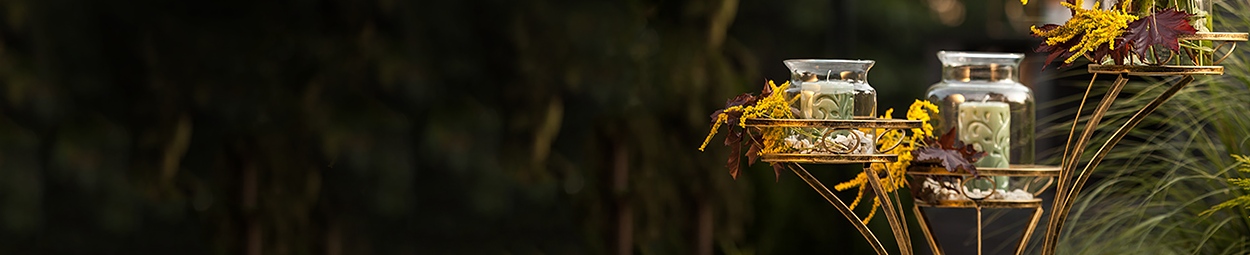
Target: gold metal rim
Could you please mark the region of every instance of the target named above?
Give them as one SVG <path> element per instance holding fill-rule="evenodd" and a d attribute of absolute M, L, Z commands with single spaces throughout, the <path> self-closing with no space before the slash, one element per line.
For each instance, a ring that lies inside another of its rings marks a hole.
<path fill-rule="evenodd" d="M 1123 74 L 1137 76 L 1161 76 L 1184 75 L 1223 75 L 1224 71 L 1224 66 L 1187 66 L 1165 65 L 1152 66 L 1148 65 L 1108 65 L 1090 64 L 1087 71 L 1091 73 L 1110 74 Z"/>
<path fill-rule="evenodd" d="M 834 128 L 876 128 L 893 129 L 916 128 L 920 128 L 923 122 L 916 120 L 888 119 L 863 119 L 841 120 L 800 119 L 779 119 L 757 118 L 750 118 L 745 121 L 746 126 L 775 127 L 811 127 Z"/>
<path fill-rule="evenodd" d="M 776 154 L 765 154 L 761 156 L 761 160 L 772 163 L 779 163 L 783 162 L 796 163 L 810 163 L 833 164 L 866 163 L 885 163 L 897 161 L 898 156 L 894 154 L 814 154 L 792 153 L 778 153 Z"/>
<path fill-rule="evenodd" d="M 1198 40 L 1221 41 L 1246 41 L 1250 40 L 1250 33 L 1238 32 L 1198 32 L 1192 35 L 1178 35 L 1176 39 L 1185 40 Z"/>
<path fill-rule="evenodd" d="M 979 176 L 1030 176 L 1051 177 L 1058 176 L 1061 170 L 1060 166 L 1046 165 L 1011 165 L 1007 168 L 998 168 L 978 167 L 977 172 Z M 906 173 L 910 175 L 933 176 L 962 176 L 971 174 L 965 171 L 950 172 L 940 165 L 930 164 L 913 164 Z"/>
<path fill-rule="evenodd" d="M 1041 207 L 1042 199 L 1038 198 L 1027 200 L 990 200 L 988 199 L 976 201 L 972 200 L 940 200 L 935 203 L 931 203 L 923 200 L 916 200 L 915 205 L 922 207 L 945 208 L 1032 208 L 1037 208 Z"/>

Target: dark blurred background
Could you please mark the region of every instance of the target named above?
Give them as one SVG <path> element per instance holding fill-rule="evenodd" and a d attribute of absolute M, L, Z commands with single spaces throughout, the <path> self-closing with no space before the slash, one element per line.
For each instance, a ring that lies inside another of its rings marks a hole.
<path fill-rule="evenodd" d="M 795 0 L 401 1 L 397 0 L 171 1 L 1 0 L 0 5 L 0 254 L 718 254 L 871 253 L 864 241 L 836 211 L 793 174 L 783 172 L 778 180 L 765 164 L 754 165 L 735 181 L 724 168 L 727 149 L 696 150 L 709 129 L 709 114 L 735 94 L 758 91 L 767 79 L 783 81 L 789 76 L 781 60 L 793 58 L 876 59 L 868 80 L 879 92 L 880 109 L 904 109 L 939 78 L 938 50 L 1029 52 L 1040 41 L 1027 37 L 1029 24 L 1062 22 L 1042 19 L 1058 4 L 1038 0 L 1024 7 L 1016 0 Z M 1039 103 L 1056 96 L 1036 56 L 1030 55 L 1024 66 L 1024 84 L 1034 87 Z M 828 166 L 812 169 L 829 187 L 854 175 L 858 166 Z M 955 227 L 943 233 L 949 249 L 973 246 L 972 229 Z M 986 249 L 1012 249 L 1019 232 L 1010 231 Z M 870 223 L 887 246 L 893 245 L 884 216 Z M 962 211 L 939 221 L 975 223 L 972 211 Z M 915 232 L 917 252 L 929 252 Z"/>

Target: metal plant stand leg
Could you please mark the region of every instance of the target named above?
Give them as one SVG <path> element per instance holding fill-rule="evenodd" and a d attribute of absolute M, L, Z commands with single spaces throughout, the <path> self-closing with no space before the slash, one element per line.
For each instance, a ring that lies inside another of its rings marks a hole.
<path fill-rule="evenodd" d="M 878 254 L 883 255 L 888 254 L 884 247 L 871 231 L 853 211 L 825 186 L 800 165 L 793 163 L 785 163 L 792 171 L 807 183 L 831 204 L 841 212 L 856 228 Z"/>
<path fill-rule="evenodd" d="M 1110 139 L 1104 142 L 1095 155 L 1080 172 L 1077 171 L 1081 153 L 1086 144 L 1092 136 L 1096 126 L 1108 109 L 1114 97 L 1128 80 L 1124 75 L 1119 75 L 1111 90 L 1092 114 L 1081 136 L 1077 137 L 1077 142 L 1070 150 L 1072 154 L 1066 155 L 1065 162 L 1056 191 L 1056 197 L 1052 206 L 1052 214 L 1049 222 L 1042 254 L 1055 254 L 1059 237 L 1071 208 L 1075 204 L 1075 199 L 1095 168 L 1117 143 L 1132 129 L 1151 113 L 1195 79 L 1190 75 L 1183 75 L 1181 79 L 1140 109 L 1122 126 L 1113 133 Z"/>
<path fill-rule="evenodd" d="M 1021 240 L 1018 246 L 1015 254 L 1020 255 L 1024 254 L 1025 250 L 1030 239 L 1037 226 L 1044 211 L 1044 209 L 1039 205 L 1035 210 L 1025 231 L 1022 236 Z"/>
<path fill-rule="evenodd" d="M 976 207 L 977 225 L 977 254 L 979 255 L 983 254 L 982 249 L 983 251 L 983 238 L 982 234 L 983 230 L 982 215 L 982 210 L 980 207 Z"/>
<path fill-rule="evenodd" d="M 910 238 L 903 226 L 907 224 L 899 219 L 898 211 L 895 210 L 894 205 L 887 194 L 881 186 L 880 179 L 875 171 L 866 166 L 864 170 L 868 179 L 868 183 L 873 190 L 883 208 L 882 209 L 886 216 L 900 249 L 900 253 L 904 255 L 911 255 Z"/>
<path fill-rule="evenodd" d="M 931 250 L 934 255 L 942 255 L 943 251 L 931 231 L 931 227 L 928 222 L 928 217 L 919 206 L 917 203 L 913 207 L 913 211 L 915 214 L 922 231 L 926 238 Z"/>
<path fill-rule="evenodd" d="M 1074 122 L 1067 143 L 1073 149 L 1064 149 L 1071 154 L 1064 155 L 1061 167 L 1060 177 L 1056 185 L 1056 193 L 1052 212 L 1065 212 L 1069 195 L 1066 191 L 1071 185 L 1071 177 L 1074 173 L 1080 157 L 1084 150 L 1085 145 L 1092 136 L 1102 118 L 1123 87 L 1129 80 L 1123 75 L 1118 75 L 1116 80 L 1100 101 L 1098 106 L 1087 121 L 1080 136 L 1073 137 L 1078 123 Z M 1053 213 L 1048 224 L 1047 236 L 1044 241 L 1044 254 L 1053 254 L 1058 241 L 1059 231 L 1063 226 L 1063 216 L 1058 213 Z M 1097 77 L 1096 72 L 1090 82 L 1091 88 Z M 1088 98 L 1090 92 L 1087 88 L 1084 98 Z M 1081 106 L 1076 114 L 1079 120 Z M 1076 138 L 1076 144 L 1072 144 L 1072 138 Z"/>
<path fill-rule="evenodd" d="M 902 200 L 898 196 L 899 192 L 893 192 L 892 195 L 895 203 L 894 207 L 898 213 L 903 233 L 907 244 L 906 249 L 908 253 L 914 253 L 914 248 L 911 241 L 908 223 L 906 219 L 906 212 L 905 208 L 902 204 Z"/>

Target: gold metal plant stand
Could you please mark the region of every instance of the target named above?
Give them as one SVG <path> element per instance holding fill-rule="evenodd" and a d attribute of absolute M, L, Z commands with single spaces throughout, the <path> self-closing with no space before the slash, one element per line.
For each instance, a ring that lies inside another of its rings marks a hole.
<path fill-rule="evenodd" d="M 1222 75 L 1225 68 L 1218 65 L 1235 51 L 1237 42 L 1243 42 L 1250 38 L 1247 33 L 1201 32 L 1192 35 L 1186 35 L 1177 37 L 1182 40 L 1198 40 L 1220 42 L 1212 49 L 1212 54 L 1229 45 L 1227 52 L 1218 59 L 1212 59 L 1211 66 L 1189 66 L 1167 65 L 1148 66 L 1134 65 L 1107 65 L 1089 64 L 1088 70 L 1093 76 L 1078 109 L 1065 147 L 1054 200 L 1043 247 L 1043 254 L 1055 254 L 1060 234 L 1075 199 L 1100 162 L 1119 141 L 1148 115 L 1194 80 L 1193 75 Z M 1100 146 L 1091 160 L 1085 164 L 1082 170 L 1078 171 L 1078 163 L 1095 129 L 1120 91 L 1128 81 L 1127 76 L 1180 76 L 1179 80 L 1138 111 Z M 1090 116 L 1078 137 L 1076 129 L 1085 100 L 1089 99 L 1090 89 L 1099 74 L 1117 74 L 1117 78 Z"/>
<path fill-rule="evenodd" d="M 982 254 L 983 239 L 982 208 L 1007 209 L 1033 209 L 1034 211 L 1015 250 L 1015 254 L 1023 254 L 1032 235 L 1043 213 L 1042 204 L 1042 199 L 1036 197 L 1053 183 L 1053 178 L 1059 175 L 1060 168 L 1056 166 L 1028 165 L 1012 165 L 1007 168 L 977 168 L 978 174 L 976 178 L 982 178 L 990 182 L 990 187 L 997 187 L 992 177 L 1004 176 L 1009 177 L 1034 177 L 1022 189 L 1027 191 L 1032 189 L 1033 198 L 1022 200 L 988 199 L 998 189 L 993 189 L 989 196 L 976 198 L 969 196 L 961 191 L 965 199 L 953 200 L 944 200 L 937 197 L 922 197 L 926 195 L 916 195 L 913 210 L 933 253 L 938 255 L 945 254 L 930 228 L 928 215 L 920 207 L 937 208 L 960 208 L 975 209 L 977 217 L 977 254 Z M 932 165 L 914 165 L 906 172 L 916 180 L 948 178 L 958 182 L 953 185 L 962 190 L 963 181 L 974 178 L 972 174 L 965 171 L 951 172 L 940 166 Z M 1035 188 L 1031 186 L 1038 180 L 1045 180 L 1046 182 Z M 925 188 L 912 186 L 914 192 Z"/>
<path fill-rule="evenodd" d="M 889 254 L 873 233 L 853 211 L 828 188 L 806 170 L 801 164 L 865 164 L 864 170 L 868 179 L 867 183 L 872 189 L 875 196 L 881 201 L 882 209 L 890 225 L 901 254 L 908 255 L 912 254 L 910 239 L 901 204 L 897 192 L 885 193 L 877 173 L 866 165 L 870 163 L 880 163 L 897 161 L 898 154 L 889 154 L 900 144 L 896 144 L 874 149 L 877 153 L 869 154 L 837 153 L 791 153 L 762 155 L 761 159 L 766 162 L 783 164 L 807 183 L 850 221 L 878 254 Z M 747 119 L 745 125 L 756 127 L 813 128 L 823 128 L 829 131 L 844 130 L 870 129 L 875 140 L 885 133 L 921 127 L 921 121 L 881 119 L 825 120 L 791 119 Z M 826 137 L 835 132 L 823 132 Z"/>

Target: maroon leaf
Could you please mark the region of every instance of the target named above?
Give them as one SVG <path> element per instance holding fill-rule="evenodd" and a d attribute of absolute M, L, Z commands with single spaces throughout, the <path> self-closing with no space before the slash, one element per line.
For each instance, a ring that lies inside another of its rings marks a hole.
<path fill-rule="evenodd" d="M 748 93 L 744 93 L 733 98 L 726 102 L 726 109 L 735 106 L 747 106 L 754 105 L 758 98 Z M 731 124 L 729 129 L 733 131 L 733 126 L 740 122 L 739 119 L 742 115 L 741 111 L 724 112 L 724 108 L 715 112 L 710 116 L 713 120 L 714 123 L 717 119 L 719 113 L 725 113 L 728 115 L 727 124 Z"/>
<path fill-rule="evenodd" d="M 770 96 L 773 92 L 771 84 L 767 82 L 765 82 L 761 91 L 761 94 L 759 98 L 766 98 Z"/>
<path fill-rule="evenodd" d="M 976 168 L 973 162 L 975 162 L 985 155 L 985 153 L 976 151 L 972 146 L 965 146 L 962 142 L 957 139 L 957 130 L 953 128 L 937 140 L 927 139 L 926 146 L 918 148 L 912 152 L 917 162 L 940 162 L 942 166 L 952 173 L 962 169 L 977 176 Z"/>
<path fill-rule="evenodd" d="M 740 172 L 741 142 L 730 142 L 732 135 L 729 135 L 726 140 L 726 144 L 730 149 L 730 153 L 727 162 L 726 167 L 729 171 L 730 175 L 736 180 Z M 741 141 L 741 137 L 739 134 L 738 140 Z"/>
<path fill-rule="evenodd" d="M 727 146 L 739 144 L 743 139 L 743 130 L 739 128 L 735 128 L 736 125 L 731 125 L 728 129 L 724 143 Z M 731 122 L 731 124 L 735 124 L 737 122 Z"/>
<path fill-rule="evenodd" d="M 743 130 L 740 128 L 736 128 L 732 125 L 729 125 L 724 144 L 730 148 L 730 152 L 726 167 L 728 168 L 731 175 L 735 179 L 739 175 L 740 167 L 741 148 L 743 137 Z"/>
<path fill-rule="evenodd" d="M 724 111 L 723 109 L 719 109 L 715 111 L 710 115 L 711 120 L 711 124 L 715 124 L 719 119 L 719 115 L 725 112 Z"/>
<path fill-rule="evenodd" d="M 726 101 L 726 108 L 742 105 L 753 105 L 757 98 L 750 93 L 743 93 L 731 99 Z"/>
<path fill-rule="evenodd" d="M 775 174 L 775 182 L 779 182 L 779 178 L 784 167 L 782 163 L 771 163 L 769 164 L 773 167 Z"/>
<path fill-rule="evenodd" d="M 1101 45 L 1093 51 L 1091 53 L 1093 59 L 1097 60 L 1101 60 L 1105 57 L 1110 57 L 1118 65 L 1123 65 L 1125 61 L 1130 57 L 1130 45 L 1125 44 L 1126 39 L 1123 37 L 1118 37 L 1114 39 L 1116 47 L 1112 49 L 1109 44 L 1105 44 Z"/>
<path fill-rule="evenodd" d="M 922 147 L 915 150 L 917 154 L 914 158 L 918 161 L 940 161 L 941 165 L 949 171 L 952 172 L 962 169 L 971 173 L 976 173 L 976 169 L 974 165 L 966 160 L 958 151 L 932 147 Z"/>
<path fill-rule="evenodd" d="M 746 154 L 748 158 L 748 165 L 754 165 L 759 157 L 759 153 L 762 149 L 761 145 L 757 143 L 752 143 Z"/>
<path fill-rule="evenodd" d="M 1124 37 L 1133 44 L 1133 50 L 1140 56 L 1146 56 L 1150 53 L 1148 48 L 1153 45 L 1162 45 L 1173 51 L 1179 50 L 1179 43 L 1178 36 L 1184 34 L 1194 34 L 1198 31 L 1192 27 L 1189 23 L 1190 14 L 1170 8 L 1169 8 L 1141 18 L 1128 24 L 1128 33 Z"/>

